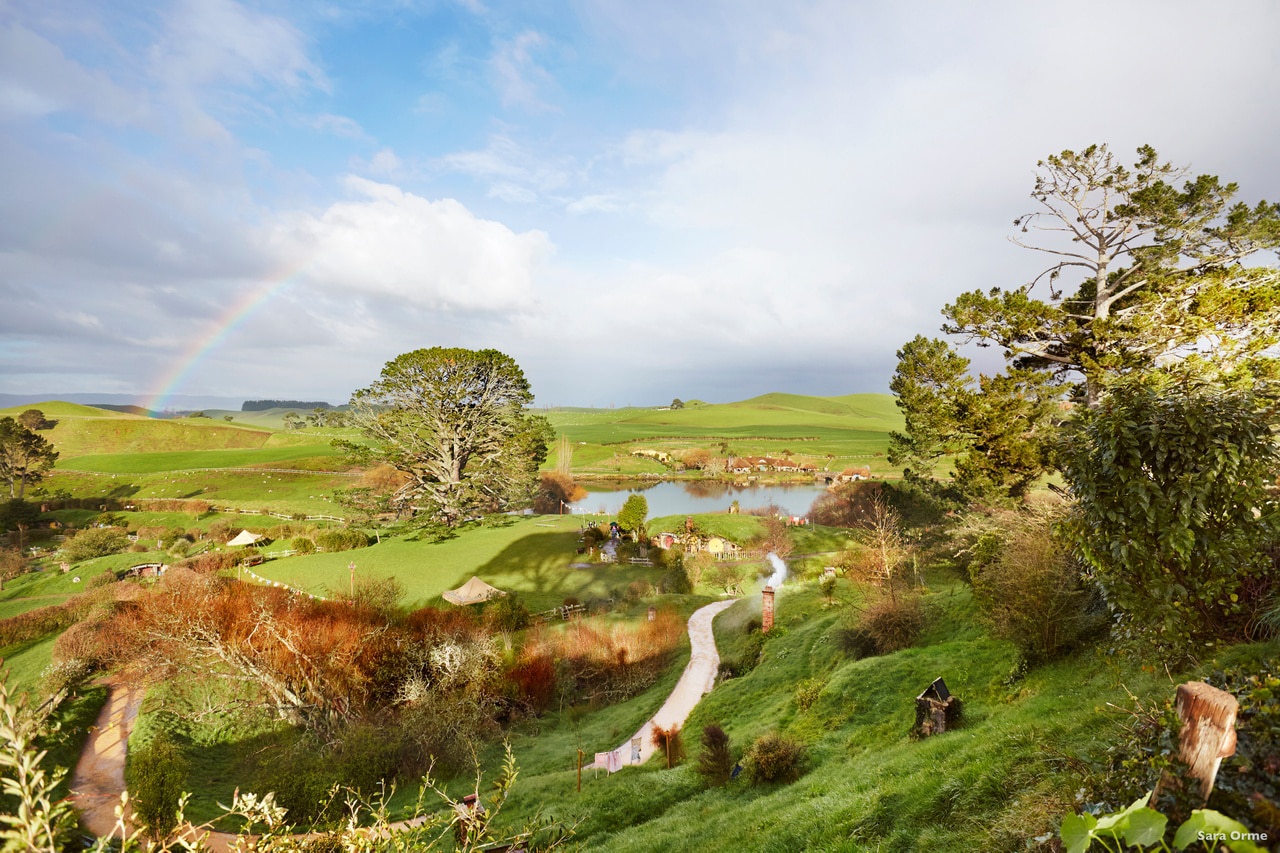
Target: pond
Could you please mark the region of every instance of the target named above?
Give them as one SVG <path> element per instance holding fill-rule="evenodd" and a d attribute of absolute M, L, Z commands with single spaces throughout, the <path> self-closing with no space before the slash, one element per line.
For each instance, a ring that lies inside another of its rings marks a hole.
<path fill-rule="evenodd" d="M 572 505 L 573 513 L 598 513 L 615 515 L 630 494 L 642 494 L 648 502 L 648 516 L 652 518 L 673 515 L 687 515 L 701 513 L 727 512 L 732 502 L 736 499 L 743 511 L 773 503 L 789 515 L 806 516 L 814 500 L 826 491 L 825 485 L 760 485 L 742 486 L 716 481 L 662 481 L 652 484 L 610 487 L 586 486 L 590 495 Z"/>

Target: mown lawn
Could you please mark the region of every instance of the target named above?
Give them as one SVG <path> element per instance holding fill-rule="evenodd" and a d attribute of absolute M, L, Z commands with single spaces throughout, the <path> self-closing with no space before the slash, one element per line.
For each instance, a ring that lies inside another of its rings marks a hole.
<path fill-rule="evenodd" d="M 404 586 L 403 604 L 413 607 L 440 602 L 441 592 L 458 587 L 474 575 L 502 590 L 518 593 L 531 610 L 538 611 L 561 605 L 568 596 L 582 600 L 622 597 L 631 582 L 641 579 L 657 581 L 662 570 L 627 564 L 594 564 L 578 569 L 569 565 L 586 559 L 576 553 L 581 518 L 564 516 L 507 517 L 498 522 L 466 528 L 452 538 L 437 542 L 398 538 L 359 550 L 285 558 L 268 562 L 254 571 L 270 580 L 281 581 L 315 594 L 347 590 L 351 580 L 350 563 L 355 563 L 357 577 L 394 578 Z"/>

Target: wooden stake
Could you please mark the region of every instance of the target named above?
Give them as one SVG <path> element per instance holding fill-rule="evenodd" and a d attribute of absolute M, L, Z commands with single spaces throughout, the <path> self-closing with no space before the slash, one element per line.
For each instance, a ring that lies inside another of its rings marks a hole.
<path fill-rule="evenodd" d="M 577 792 L 581 793 L 582 765 L 583 751 L 579 748 L 577 751 Z"/>

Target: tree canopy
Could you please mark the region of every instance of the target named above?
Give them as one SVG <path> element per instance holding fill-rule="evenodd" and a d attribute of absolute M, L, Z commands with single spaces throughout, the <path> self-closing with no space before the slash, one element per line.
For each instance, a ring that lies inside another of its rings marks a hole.
<path fill-rule="evenodd" d="M 648 510 L 647 499 L 641 494 L 632 494 L 626 500 L 618 513 L 618 523 L 625 530 L 633 532 L 639 537 L 644 536 Z"/>
<path fill-rule="evenodd" d="M 371 452 L 410 478 L 395 496 L 397 501 L 425 511 L 451 526 L 476 514 L 530 505 L 538 483 L 538 471 L 554 433 L 545 418 L 524 411 L 533 399 L 529 384 L 515 361 L 499 351 L 436 347 L 408 352 L 387 363 L 377 382 L 352 394 L 352 418 L 377 445 Z"/>
<path fill-rule="evenodd" d="M 971 291 L 945 307 L 945 331 L 985 345 L 1000 345 L 1014 366 L 1043 370 L 1064 381 L 1078 382 L 1089 405 L 1096 405 L 1106 377 L 1179 361 L 1216 373 L 1276 373 L 1276 359 L 1259 356 L 1280 339 L 1280 270 L 1266 255 L 1280 246 L 1280 205 L 1261 201 L 1253 205 L 1233 201 L 1239 187 L 1205 174 L 1175 186 L 1189 172 L 1161 161 L 1153 147 L 1142 146 L 1132 170 L 1124 167 L 1105 145 L 1092 145 L 1078 152 L 1068 150 L 1041 161 L 1031 196 L 1038 208 L 1015 219 L 1017 244 L 1052 256 L 1054 262 L 1028 284 L 1009 290 Z"/>
<path fill-rule="evenodd" d="M 918 482 L 930 479 L 943 456 L 955 456 L 954 482 L 964 496 L 1021 497 L 1049 467 L 1049 447 L 1059 391 L 1048 377 L 1034 370 L 1018 368 L 1001 375 L 970 378 L 968 360 L 955 352 L 946 342 L 917 336 L 898 352 L 899 363 L 890 387 L 905 418 L 905 432 L 891 432 L 888 459 L 894 465 L 903 465 L 905 478 Z"/>
<path fill-rule="evenodd" d="M 8 483 L 10 488 L 10 498 L 24 498 L 27 485 L 39 482 L 52 467 L 59 455 L 46 439 L 21 424 L 12 417 L 0 418 L 0 479 Z"/>

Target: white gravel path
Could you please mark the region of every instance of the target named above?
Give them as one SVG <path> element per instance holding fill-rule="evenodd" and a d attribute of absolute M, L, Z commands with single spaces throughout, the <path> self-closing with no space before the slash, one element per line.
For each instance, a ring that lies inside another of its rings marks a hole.
<path fill-rule="evenodd" d="M 714 617 L 734 603 L 737 599 L 729 599 L 704 606 L 693 613 L 687 623 L 691 646 L 691 657 L 677 684 L 660 709 L 630 738 L 618 747 L 623 766 L 647 761 L 655 750 L 652 740 L 652 731 L 655 724 L 665 729 L 674 726 L 682 726 L 701 698 L 713 688 L 719 665 L 719 657 L 712 628 Z M 634 763 L 631 744 L 634 738 L 641 738 L 639 761 Z M 604 768 L 594 763 L 583 768 Z"/>

